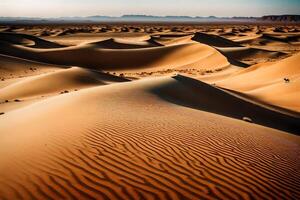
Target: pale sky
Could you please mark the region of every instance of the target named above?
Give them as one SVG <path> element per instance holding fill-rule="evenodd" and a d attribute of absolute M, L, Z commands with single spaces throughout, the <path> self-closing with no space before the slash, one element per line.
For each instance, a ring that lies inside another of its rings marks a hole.
<path fill-rule="evenodd" d="M 169 15 L 206 16 L 258 16 L 274 14 L 300 14 L 300 0 L 0 0 L 0 16 L 19 17 L 52 17 L 75 16 L 88 16 L 95 15 L 118 16 L 126 14 L 135 14 L 158 15 L 162 16 Z"/>

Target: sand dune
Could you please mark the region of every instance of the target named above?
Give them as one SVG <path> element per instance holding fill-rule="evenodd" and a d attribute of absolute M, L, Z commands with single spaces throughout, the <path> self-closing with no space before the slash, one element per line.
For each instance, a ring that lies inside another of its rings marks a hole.
<path fill-rule="evenodd" d="M 277 38 L 269 34 L 259 34 L 251 37 L 245 37 L 244 39 L 242 38 L 237 37 L 237 38 L 233 40 L 244 46 L 250 46 L 256 48 L 264 49 L 266 50 L 277 51 L 292 52 L 296 50 L 299 51 L 299 36 L 296 35 L 292 36 L 286 36 Z"/>
<path fill-rule="evenodd" d="M 251 61 L 254 61 L 256 65 L 257 62 L 268 62 L 274 59 L 276 60 L 282 58 L 286 56 L 286 54 L 281 52 L 275 51 L 271 51 L 260 49 L 245 47 L 229 47 L 225 48 L 216 48 L 219 50 L 225 55 L 228 57 L 232 58 L 239 61 L 251 63 Z"/>
<path fill-rule="evenodd" d="M 15 44 L 26 45 L 24 46 L 29 46 L 32 48 L 56 48 L 63 47 L 65 46 L 56 43 L 41 39 L 38 37 L 33 36 L 25 34 L 21 34 L 5 32 L 0 32 L 0 41 L 4 41 Z"/>
<path fill-rule="evenodd" d="M 150 38 L 149 34 L 145 33 L 126 33 L 107 32 L 103 33 L 80 33 L 68 35 L 61 36 L 57 36 L 51 37 L 53 36 L 47 37 L 43 37 L 43 39 L 63 45 L 68 46 L 75 46 L 87 43 L 89 43 L 106 40 L 113 38 L 116 39 L 122 39 L 127 41 L 130 40 L 134 42 L 141 41 L 149 40 Z"/>
<path fill-rule="evenodd" d="M 226 86 L 227 84 L 231 84 L 231 88 L 245 91 L 253 89 L 279 81 L 284 82 L 283 78 L 289 78 L 289 77 L 300 73 L 300 68 L 298 67 L 298 63 L 300 59 L 300 54 L 298 54 L 282 60 L 277 62 L 254 65 L 241 71 L 237 73 L 232 75 L 233 76 L 223 81 L 222 85 Z M 254 81 L 240 81 L 243 80 L 252 80 L 247 77 L 255 77 Z"/>
<path fill-rule="evenodd" d="M 1 89 L 0 90 L 0 101 L 8 100 L 21 99 L 32 97 L 40 95 L 44 95 L 54 93 L 58 93 L 66 91 L 75 90 L 100 85 L 104 85 L 113 82 L 121 82 L 126 81 L 126 79 L 113 76 L 80 68 L 74 67 L 69 69 L 64 69 L 53 72 L 48 73 L 41 75 L 34 76 L 17 82 Z"/>
<path fill-rule="evenodd" d="M 297 29 L 293 26 L 289 27 L 284 26 L 222 25 L 123 25 L 119 24 L 107 25 L 78 25 L 0 27 L 0 46 L 0 199 L 192 199 L 300 199 L 300 172 L 299 168 L 300 142 L 300 76 Z"/>
<path fill-rule="evenodd" d="M 299 94 L 297 89 L 299 86 L 299 82 L 296 80 L 300 73 L 300 69 L 298 66 L 300 59 L 300 54 L 298 54 L 274 63 L 259 64 L 240 71 L 225 79 L 216 83 L 220 86 L 253 95 L 257 94 L 261 100 L 266 99 L 278 99 L 274 101 L 266 101 L 276 105 L 280 105 L 289 109 L 295 110 L 299 112 Z M 290 98 L 284 98 L 282 95 L 285 95 Z M 290 81 L 287 82 L 283 79 L 287 79 Z M 294 87 L 294 90 L 289 89 Z M 281 95 L 280 97 L 276 95 Z"/>
<path fill-rule="evenodd" d="M 299 42 L 300 40 L 300 35 L 298 34 L 287 34 L 283 35 L 269 34 L 265 34 L 267 33 L 263 34 L 263 36 L 264 38 L 280 42 L 285 42 L 289 43 L 294 42 Z"/>
<path fill-rule="evenodd" d="M 180 199 L 216 198 L 229 199 L 294 198 L 299 197 L 299 175 L 297 168 L 299 145 L 298 137 L 252 124 L 169 103 L 160 98 L 166 88 L 176 94 L 176 88 L 186 83 L 170 78 L 159 78 L 112 85 L 103 87 L 98 87 L 56 97 L 1 116 L 1 143 L 0 148 L 1 156 L 1 180 L 0 194 L 5 197 L 42 199 L 46 198 L 115 199 L 137 199 L 141 198 Z M 59 116 L 67 116 L 62 120 Z"/>
<path fill-rule="evenodd" d="M 193 36 L 194 35 L 182 36 L 177 37 L 179 36 L 174 37 L 173 35 L 173 37 L 165 35 L 156 35 L 151 38 L 154 40 L 154 41 L 163 45 L 173 45 L 186 43 L 191 41 L 191 39 Z"/>
<path fill-rule="evenodd" d="M 237 43 L 222 37 L 215 35 L 208 34 L 199 32 L 197 33 L 196 33 L 192 39 L 192 40 L 205 44 L 212 46 L 219 47 L 240 47 L 242 46 Z"/>
<path fill-rule="evenodd" d="M 163 46 L 157 43 L 156 43 L 149 39 L 148 41 L 142 41 L 134 42 L 130 40 L 126 40 L 116 39 L 111 38 L 103 41 L 97 42 L 88 43 L 91 45 L 95 45 L 97 48 L 114 49 L 130 49 L 141 48 L 145 48 L 161 46 Z"/>
<path fill-rule="evenodd" d="M 52 65 L 50 64 L 33 61 L 5 55 L 0 54 L 0 77 L 4 79 L 10 79 L 18 77 L 30 76 L 31 75 L 43 73 L 59 69 L 64 68 L 64 66 Z"/>
<path fill-rule="evenodd" d="M 205 44 L 215 47 L 217 49 L 227 57 L 232 60 L 232 63 L 239 66 L 241 66 L 245 67 L 249 66 L 242 63 L 245 62 L 249 64 L 255 64 L 258 62 L 264 62 L 269 61 L 272 59 L 279 59 L 287 54 L 280 52 L 254 48 L 246 47 L 242 46 L 238 43 L 228 39 L 221 37 L 217 35 L 214 35 L 202 33 L 196 33 L 192 39 L 192 40 Z"/>
<path fill-rule="evenodd" d="M 104 69 L 117 70 L 136 69 L 134 70 L 152 68 L 154 67 L 158 69 L 167 68 L 173 68 L 187 66 L 193 66 L 193 68 L 214 69 L 222 68 L 229 65 L 226 58 L 215 49 L 203 44 L 191 43 L 168 46 L 137 49 L 128 49 L 124 50 L 114 49 L 104 49 L 92 47 L 89 45 L 83 45 L 72 47 L 53 49 L 33 49 L 26 47 L 14 46 L 8 43 L 2 44 L 4 48 L 0 49 L 1 53 L 7 54 L 40 61 L 45 61 L 49 63 L 71 65 Z M 210 60 L 216 60 L 213 62 L 207 62 L 206 58 L 213 58 Z"/>
<path fill-rule="evenodd" d="M 243 117 L 247 117 L 253 120 L 252 122 L 266 126 L 270 126 L 274 128 L 285 130 L 291 132 L 295 131 L 297 134 L 300 130 L 300 114 L 297 115 L 281 112 L 275 109 L 267 109 L 252 102 L 250 102 L 231 93 L 214 87 L 187 77 L 181 76 L 180 75 L 173 78 L 183 85 L 162 87 L 157 91 L 155 90 L 161 97 L 171 102 L 209 112 L 216 113 L 221 115 L 239 119 L 243 119 Z M 235 107 L 239 108 L 238 111 L 232 108 Z M 171 89 L 175 86 L 176 90 Z M 206 96 L 202 95 L 206 93 Z M 227 106 L 223 106 L 224 103 Z"/>
<path fill-rule="evenodd" d="M 290 77 L 291 84 L 288 84 L 284 82 L 279 82 L 269 85 L 248 91 L 247 94 L 251 95 L 252 96 L 261 101 L 271 104 L 286 108 L 292 110 L 300 112 L 300 105 L 299 101 L 300 93 L 300 75 L 298 75 Z"/>
<path fill-rule="evenodd" d="M 264 35 L 260 34 L 259 35 L 251 36 L 253 37 L 239 38 L 237 37 L 234 41 L 239 43 L 240 44 L 250 44 L 255 45 L 253 44 L 260 45 L 270 45 L 286 43 L 283 41 L 273 40 L 273 38 L 269 37 L 265 37 Z"/>

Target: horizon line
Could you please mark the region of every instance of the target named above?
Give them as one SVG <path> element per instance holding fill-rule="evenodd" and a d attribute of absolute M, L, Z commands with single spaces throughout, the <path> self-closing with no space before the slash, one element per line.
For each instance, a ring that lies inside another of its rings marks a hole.
<path fill-rule="evenodd" d="M 199 17 L 208 18 L 214 18 L 212 17 L 219 18 L 257 18 L 267 16 L 300 16 L 300 14 L 269 14 L 257 16 L 234 16 L 228 16 L 208 15 L 193 15 L 195 16 L 187 15 L 158 15 L 140 14 L 124 14 L 116 16 L 110 15 L 94 15 L 76 16 L 77 15 L 71 16 L 72 15 L 68 16 L 47 17 L 39 16 L 0 16 L 0 18 L 37 18 L 44 19 L 63 18 L 79 18 L 98 17 L 104 17 L 117 18 L 121 18 L 127 16 L 146 17 L 184 17 L 195 18 Z"/>

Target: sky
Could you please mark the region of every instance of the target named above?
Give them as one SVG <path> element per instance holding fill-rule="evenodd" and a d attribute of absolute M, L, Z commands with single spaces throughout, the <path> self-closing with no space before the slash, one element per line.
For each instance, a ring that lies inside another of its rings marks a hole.
<path fill-rule="evenodd" d="M 13 17 L 43 17 L 88 16 L 98 15 L 113 16 L 120 16 L 126 14 L 139 14 L 165 16 L 167 15 L 180 16 L 216 16 L 220 17 L 243 16 L 259 16 L 277 14 L 300 14 L 300 0 L 0 0 L 0 16 Z"/>

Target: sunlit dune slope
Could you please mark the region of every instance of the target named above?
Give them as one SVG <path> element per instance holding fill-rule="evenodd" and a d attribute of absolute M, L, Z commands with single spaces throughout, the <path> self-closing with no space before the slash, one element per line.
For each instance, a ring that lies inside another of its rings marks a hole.
<path fill-rule="evenodd" d="M 111 39 L 103 40 L 103 41 L 88 43 L 91 45 L 93 45 L 98 48 L 111 49 L 128 49 L 145 48 L 161 46 L 163 46 L 150 39 L 145 41 L 134 41 L 122 39 L 118 39 L 110 38 Z"/>
<path fill-rule="evenodd" d="M 51 71 L 64 68 L 64 66 L 53 65 L 34 61 L 19 58 L 0 54 L 0 77 L 5 79 L 7 78 L 12 79 L 10 78 L 15 78 L 21 76 L 21 77 L 33 75 Z"/>
<path fill-rule="evenodd" d="M 271 104 L 286 108 L 292 110 L 300 112 L 300 105 L 299 101 L 300 95 L 300 75 L 295 75 L 297 76 L 293 76 L 288 80 L 290 80 L 290 84 L 288 84 L 284 82 L 280 82 L 269 85 L 255 89 L 246 92 L 250 95 L 261 101 Z"/>
<path fill-rule="evenodd" d="M 299 112 L 299 108 L 300 104 L 299 99 L 300 95 L 299 90 L 299 81 L 298 81 L 300 74 L 299 61 L 300 63 L 300 54 L 297 54 L 288 58 L 272 63 L 257 64 L 246 69 L 240 71 L 221 81 L 217 82 L 217 84 L 223 87 L 241 92 L 252 95 L 260 100 L 264 101 L 268 103 L 278 105 L 290 109 L 295 110 Z"/>
<path fill-rule="evenodd" d="M 108 84 L 112 82 L 123 82 L 127 80 L 125 79 L 98 72 L 93 72 L 89 70 L 75 67 L 72 68 L 68 69 L 57 70 L 57 71 L 31 77 L 17 82 L 1 89 L 0 90 L 0 101 L 18 99 L 22 99 L 27 97 L 31 97 L 53 93 L 58 93 L 66 91 L 71 90 L 77 89 L 76 90 L 89 87 Z"/>
<path fill-rule="evenodd" d="M 299 188 L 300 174 L 298 168 L 300 142 L 298 137 L 272 129 L 183 106 L 179 104 L 190 102 L 190 95 L 196 95 L 205 99 L 220 90 L 200 84 L 196 84 L 198 89 L 206 90 L 206 93 L 194 94 L 198 90 L 184 77 L 171 78 L 163 77 L 90 88 L 48 99 L 21 109 L 13 111 L 1 116 L 0 137 L 0 191 L 1 197 L 13 199 L 141 199 L 262 199 L 266 198 L 281 199 L 296 199 L 300 197 Z M 222 102 L 221 94 L 220 99 L 212 99 L 208 105 L 214 105 L 213 101 Z M 235 112 L 243 112 L 242 107 L 237 107 Z M 176 97 L 177 101 L 170 101 Z"/>

